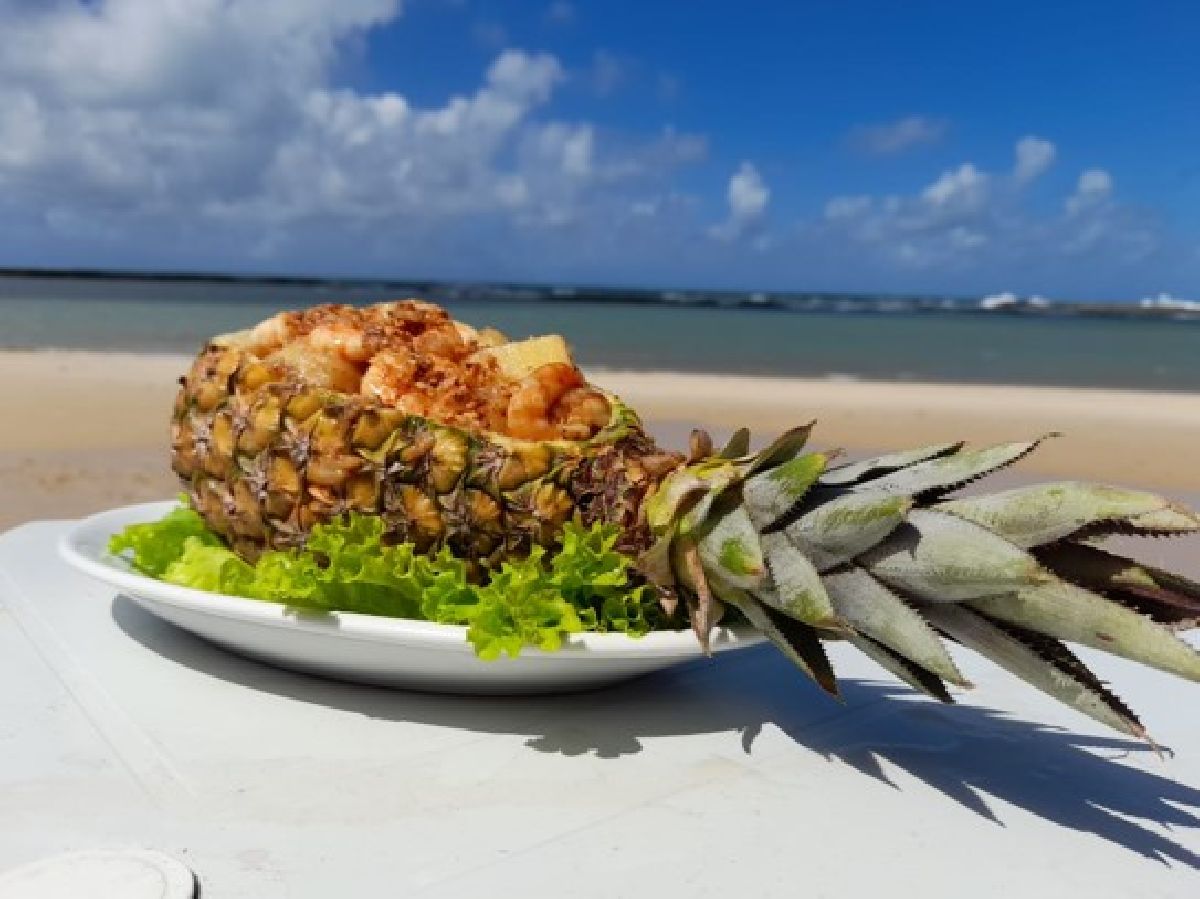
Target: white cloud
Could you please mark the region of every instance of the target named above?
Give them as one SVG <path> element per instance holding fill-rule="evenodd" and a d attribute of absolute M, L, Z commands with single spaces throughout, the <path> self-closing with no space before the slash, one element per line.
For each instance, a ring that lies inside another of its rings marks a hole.
<path fill-rule="evenodd" d="M 427 242 L 477 242 L 480 228 L 502 229 L 501 222 L 546 229 L 625 215 L 634 204 L 662 191 L 674 169 L 704 157 L 704 139 L 666 129 L 657 135 L 600 134 L 593 125 L 546 119 L 544 107 L 567 76 L 555 56 L 508 50 L 497 55 L 476 90 L 425 106 L 396 91 L 366 92 L 335 86 L 332 73 L 346 43 L 400 14 L 395 0 L 349 0 L 336 4 L 304 0 L 115 0 L 87 7 L 73 3 L 20 4 L 0 2 L 6 17 L 0 36 L 0 227 L 16 221 L 22 234 L 43 233 L 46 246 L 68 237 L 94 242 L 101 233 L 145 261 L 187 254 L 197 235 L 204 235 L 205 252 L 241 259 L 247 247 L 295 260 L 305 239 L 322 247 L 326 266 L 340 248 L 358 254 L 378 251 L 384 264 L 402 267 Z"/>
<path fill-rule="evenodd" d="M 585 178 L 593 174 L 594 136 L 594 128 L 589 124 L 571 126 L 559 123 L 555 123 L 542 128 L 536 135 L 536 153 L 563 174 L 578 178 Z"/>
<path fill-rule="evenodd" d="M 1114 179 L 1104 169 L 1094 168 L 1083 171 L 1078 178 L 1075 191 L 1064 200 L 1064 221 L 1068 224 L 1061 242 L 1062 251 L 1075 258 L 1104 254 L 1132 262 L 1141 261 L 1160 248 L 1161 238 L 1155 225 L 1133 210 L 1122 206 L 1114 196 Z"/>
<path fill-rule="evenodd" d="M 816 240 L 828 246 L 858 247 L 860 264 L 872 264 L 886 271 L 963 272 L 993 267 L 1054 266 L 1085 255 L 1101 259 L 1105 265 L 1131 263 L 1143 259 L 1159 247 L 1159 239 L 1154 226 L 1114 201 L 1112 177 L 1100 168 L 1083 172 L 1073 193 L 1064 200 L 1063 214 L 1046 217 L 1022 207 L 1023 187 L 1047 169 L 1055 156 L 1053 144 L 1040 138 L 1024 138 L 1016 144 L 1016 164 L 1011 178 L 998 177 L 967 161 L 945 172 L 912 196 L 843 195 L 826 201 Z"/>
<path fill-rule="evenodd" d="M 7 80 L 31 83 L 50 81 L 59 97 L 101 103 L 165 101 L 205 104 L 220 98 L 235 104 L 249 88 L 252 102 L 260 90 L 274 95 L 290 88 L 276 76 L 288 71 L 299 88 L 321 76 L 333 58 L 337 40 L 397 17 L 397 0 L 350 0 L 337 4 L 267 0 L 257 3 L 216 0 L 111 0 L 98 4 L 53 3 L 10 6 L 5 15 L 3 69 Z M 245 83 L 228 76 L 234 71 L 248 79 Z"/>
<path fill-rule="evenodd" d="M 826 218 L 832 221 L 854 219 L 860 216 L 870 208 L 873 202 L 871 196 L 861 195 L 855 196 L 837 196 L 826 202 L 824 213 Z"/>
<path fill-rule="evenodd" d="M 750 162 L 743 162 L 738 171 L 731 177 L 727 192 L 732 218 L 742 221 L 755 221 L 764 214 L 770 198 L 770 192 L 755 167 Z"/>
<path fill-rule="evenodd" d="M 1056 155 L 1056 147 L 1052 142 L 1035 136 L 1027 136 L 1020 139 L 1015 146 L 1015 163 L 1013 175 L 1018 183 L 1030 183 L 1044 173 L 1052 164 Z"/>
<path fill-rule="evenodd" d="M 725 221 L 710 228 L 710 235 L 720 240 L 734 240 L 758 226 L 764 217 L 771 195 L 769 189 L 758 171 L 752 163 L 745 160 L 730 178 L 727 189 L 728 216 Z"/>
<path fill-rule="evenodd" d="M 932 144 L 941 140 L 947 129 L 946 121 L 920 116 L 910 116 L 886 123 L 860 126 L 852 130 L 849 138 L 852 145 L 863 152 L 874 155 L 892 155 L 918 146 Z"/>
<path fill-rule="evenodd" d="M 1102 169 L 1088 169 L 1080 174 L 1075 191 L 1065 202 L 1065 207 L 1069 215 L 1076 216 L 1089 210 L 1093 210 L 1105 203 L 1111 196 L 1113 189 L 1113 180 L 1110 174 Z"/>
<path fill-rule="evenodd" d="M 921 197 L 932 208 L 945 210 L 974 210 L 983 206 L 987 201 L 990 181 L 990 177 L 980 171 L 972 163 L 964 163 L 956 169 L 945 172 L 941 176 L 922 191 Z"/>

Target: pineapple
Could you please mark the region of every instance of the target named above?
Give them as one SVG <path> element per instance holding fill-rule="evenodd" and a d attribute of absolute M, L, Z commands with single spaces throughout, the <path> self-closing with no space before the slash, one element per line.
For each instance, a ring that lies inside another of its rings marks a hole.
<path fill-rule="evenodd" d="M 494 359 L 501 373 L 509 377 L 519 379 L 527 376 L 543 365 L 556 364 L 573 364 L 570 352 L 565 340 L 559 335 L 547 335 L 532 338 L 516 343 L 508 343 L 479 350 L 475 356 L 482 358 Z"/>
<path fill-rule="evenodd" d="M 1200 618 L 1200 585 L 1102 549 L 1098 539 L 1110 534 L 1176 535 L 1200 532 L 1198 514 L 1151 493 L 1080 483 L 1041 484 L 982 496 L 950 498 L 956 490 L 1035 451 L 1039 439 L 974 450 L 948 443 L 837 465 L 830 454 L 805 449 L 812 424 L 793 429 L 756 454 L 744 429 L 717 453 L 704 433 L 695 432 L 687 454 L 664 452 L 648 437 L 633 410 L 583 379 L 558 335 L 511 343 L 496 331 L 477 332 L 428 303 L 408 301 L 359 309 L 337 305 L 277 316 L 251 330 L 211 340 L 182 381 L 173 419 L 173 463 L 197 512 L 247 560 L 267 549 L 301 545 L 312 526 L 352 511 L 381 517 L 390 537 L 431 553 L 446 545 L 484 576 L 488 567 L 554 543 L 567 520 L 619 525 L 623 550 L 638 560 L 639 575 L 658 590 L 665 611 L 690 625 L 706 648 L 712 628 L 731 607 L 829 693 L 839 691 L 823 641 L 847 640 L 897 677 L 939 701 L 952 701 L 946 685 L 969 686 L 943 643 L 945 637 L 984 656 L 1055 698 L 1123 733 L 1149 739 L 1137 717 L 1066 646 L 1075 642 L 1200 681 L 1200 655 L 1175 634 Z"/>

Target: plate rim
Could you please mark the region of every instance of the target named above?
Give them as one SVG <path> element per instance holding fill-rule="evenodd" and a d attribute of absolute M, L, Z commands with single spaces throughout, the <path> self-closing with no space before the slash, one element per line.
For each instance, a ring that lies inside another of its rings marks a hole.
<path fill-rule="evenodd" d="M 59 559 L 78 571 L 119 590 L 142 606 L 165 606 L 260 626 L 306 631 L 324 636 L 361 641 L 416 645 L 474 653 L 465 626 L 344 611 L 316 612 L 290 607 L 283 603 L 217 593 L 171 584 L 139 573 L 103 549 L 112 533 L 125 525 L 156 520 L 177 504 L 177 500 L 162 500 L 111 508 L 74 521 L 57 541 Z M 550 652 L 523 646 L 521 654 L 565 659 L 608 658 L 701 657 L 704 653 L 691 629 L 651 632 L 639 638 L 619 633 L 584 632 L 566 635 L 560 650 Z M 713 654 L 764 643 L 765 638 L 750 627 L 717 627 L 712 638 Z"/>

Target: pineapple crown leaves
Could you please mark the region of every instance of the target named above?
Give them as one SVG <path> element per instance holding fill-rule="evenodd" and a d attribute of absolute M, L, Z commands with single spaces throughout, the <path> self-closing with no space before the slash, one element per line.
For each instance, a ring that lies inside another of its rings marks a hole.
<path fill-rule="evenodd" d="M 1117 533 L 1161 536 L 1200 533 L 1200 515 L 1153 493 L 1079 482 L 1042 484 L 971 497 L 947 498 L 947 494 L 1024 458 L 1046 438 L 972 449 L 954 441 L 831 467 L 832 453 L 804 451 L 813 424 L 791 430 L 758 454 L 749 453 L 749 432 L 739 431 L 718 454 L 705 434 L 694 435 L 688 461 L 669 475 L 647 502 L 646 515 L 655 541 L 638 561 L 643 575 L 665 592 L 682 591 L 703 646 L 725 605 L 734 607 L 827 692 L 836 695 L 837 685 L 821 640 L 846 639 L 894 675 L 936 699 L 952 701 L 945 684 L 970 687 L 945 646 L 946 637 L 984 656 L 1047 694 L 1124 733 L 1150 739 L 1138 719 L 1064 644 L 1081 644 L 1200 681 L 1200 654 L 1173 633 L 1200 622 L 1200 585 L 1178 575 L 1135 562 L 1092 545 L 1095 538 Z"/>

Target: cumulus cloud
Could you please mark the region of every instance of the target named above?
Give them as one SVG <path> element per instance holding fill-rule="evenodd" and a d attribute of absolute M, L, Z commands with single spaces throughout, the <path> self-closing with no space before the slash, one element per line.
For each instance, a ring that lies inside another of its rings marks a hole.
<path fill-rule="evenodd" d="M 922 191 L 921 197 L 931 210 L 943 210 L 969 212 L 975 212 L 987 203 L 989 192 L 990 176 L 980 171 L 972 163 L 963 163 L 957 168 L 946 172 Z"/>
<path fill-rule="evenodd" d="M 1015 146 L 1015 163 L 1013 175 L 1018 183 L 1029 183 L 1039 177 L 1052 165 L 1056 155 L 1056 147 L 1052 142 L 1035 136 L 1027 136 L 1020 139 Z"/>
<path fill-rule="evenodd" d="M 947 129 L 946 121 L 920 116 L 909 116 L 891 122 L 860 126 L 852 130 L 849 136 L 850 144 L 862 152 L 873 155 L 894 155 L 918 146 L 932 144 L 941 140 Z"/>
<path fill-rule="evenodd" d="M 1096 258 L 1102 256 L 1130 262 L 1141 262 L 1162 248 L 1163 238 L 1156 223 L 1138 211 L 1120 203 L 1114 193 L 1114 179 L 1102 168 L 1085 169 L 1080 175 L 1074 191 L 1064 201 L 1064 220 L 1067 224 L 1061 244 L 1063 252 L 1072 257 Z"/>
<path fill-rule="evenodd" d="M 770 200 L 770 191 L 760 174 L 752 163 L 745 160 L 730 178 L 727 187 L 728 216 L 725 221 L 710 228 L 711 237 L 723 240 L 734 240 L 755 229 L 761 224 Z"/>
<path fill-rule="evenodd" d="M 336 85 L 333 72 L 346 43 L 401 14 L 395 0 L 344 0 L 338 4 L 281 0 L 115 0 L 88 7 L 77 3 L 17 4 L 0 0 L 7 26 L 0 33 L 0 221 L 21 221 L 24 232 L 43 231 L 47 244 L 69 237 L 90 241 L 105 233 L 150 257 L 203 231 L 226 251 L 249 244 L 260 252 L 282 253 L 293 239 L 321 244 L 330 258 L 337 244 L 360 251 L 365 230 L 394 265 L 407 262 L 395 255 L 434 239 L 453 244 L 473 238 L 489 222 L 547 229 L 590 219 L 599 208 L 621 208 L 660 193 L 673 168 L 703 158 L 704 139 L 666 129 L 654 136 L 602 135 L 593 125 L 545 118 L 544 108 L 566 75 L 553 55 L 507 50 L 496 56 L 474 91 L 422 106 L 397 91 L 364 92 Z"/>
<path fill-rule="evenodd" d="M 1023 207 L 1021 188 L 1043 173 L 1054 162 L 1055 145 L 1041 138 L 1024 137 L 1014 145 L 1015 163 L 1011 178 L 989 172 L 968 161 L 941 174 L 912 195 L 841 195 L 827 201 L 814 240 L 827 246 L 857 246 L 862 260 L 893 271 L 958 272 L 1007 266 L 1019 271 L 1021 265 L 1053 265 L 1087 253 L 1104 257 L 1105 264 L 1139 261 L 1157 249 L 1159 240 L 1154 226 L 1114 201 L 1112 176 L 1099 168 L 1083 171 L 1072 194 L 1065 198 L 1062 215 L 1043 216 Z"/>
<path fill-rule="evenodd" d="M 1066 211 L 1074 217 L 1102 206 L 1111 196 L 1113 189 L 1113 180 L 1110 174 L 1102 169 L 1088 169 L 1081 173 L 1078 179 L 1075 191 L 1065 202 Z"/>

